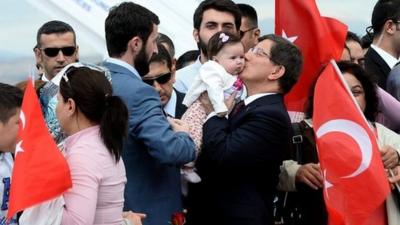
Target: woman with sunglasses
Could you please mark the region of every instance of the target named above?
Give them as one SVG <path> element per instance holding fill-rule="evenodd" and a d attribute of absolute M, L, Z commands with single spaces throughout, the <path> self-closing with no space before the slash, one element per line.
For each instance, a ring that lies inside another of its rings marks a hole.
<path fill-rule="evenodd" d="M 62 77 L 57 98 L 58 102 L 56 109 L 56 114 L 62 129 L 67 135 L 64 145 L 65 149 L 65 156 L 70 168 L 73 186 L 63 195 L 65 202 L 62 218 L 62 224 L 123 224 L 122 212 L 124 200 L 124 191 L 126 180 L 124 163 L 121 159 L 122 147 L 122 142 L 127 130 L 128 111 L 120 98 L 113 95 L 111 84 L 102 72 L 86 67 L 76 67 L 70 66 Z"/>

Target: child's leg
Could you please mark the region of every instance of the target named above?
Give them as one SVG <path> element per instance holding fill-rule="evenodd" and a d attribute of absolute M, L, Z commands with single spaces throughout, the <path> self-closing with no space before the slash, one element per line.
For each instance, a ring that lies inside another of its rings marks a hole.
<path fill-rule="evenodd" d="M 196 155 L 198 155 L 201 147 L 202 141 L 202 127 L 204 123 L 207 116 L 204 109 L 199 100 L 196 100 L 193 104 L 189 106 L 189 107 L 182 117 L 182 120 L 188 123 L 189 125 L 189 134 L 192 139 L 193 139 L 196 146 Z"/>

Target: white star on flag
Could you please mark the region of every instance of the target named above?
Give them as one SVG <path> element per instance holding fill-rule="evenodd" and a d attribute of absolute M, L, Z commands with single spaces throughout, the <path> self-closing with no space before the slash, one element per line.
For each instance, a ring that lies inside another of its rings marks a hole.
<path fill-rule="evenodd" d="M 298 36 L 296 36 L 288 37 L 284 30 L 282 28 L 282 37 L 286 39 L 292 43 L 293 43 L 297 40 Z"/>

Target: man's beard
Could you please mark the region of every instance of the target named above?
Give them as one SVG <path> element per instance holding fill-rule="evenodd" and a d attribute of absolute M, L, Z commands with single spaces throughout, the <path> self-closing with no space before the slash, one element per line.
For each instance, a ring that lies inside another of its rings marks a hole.
<path fill-rule="evenodd" d="M 207 45 L 200 37 L 199 35 L 199 42 L 197 44 L 198 47 L 201 52 L 203 52 L 206 57 L 207 57 L 208 53 L 207 52 Z"/>
<path fill-rule="evenodd" d="M 138 72 L 140 76 L 142 76 L 146 75 L 149 71 L 149 56 L 148 58 L 145 51 L 145 47 L 143 47 L 140 51 L 136 58 L 135 58 L 134 62 L 134 66 L 137 71 Z"/>

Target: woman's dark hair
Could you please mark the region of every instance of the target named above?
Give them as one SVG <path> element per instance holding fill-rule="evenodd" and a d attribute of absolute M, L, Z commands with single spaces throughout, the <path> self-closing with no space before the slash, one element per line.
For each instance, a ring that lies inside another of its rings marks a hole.
<path fill-rule="evenodd" d="M 371 79 L 371 75 L 370 77 L 367 72 L 359 65 L 354 63 L 343 61 L 342 61 L 337 64 L 342 73 L 348 73 L 354 75 L 354 76 L 361 84 L 364 90 L 366 106 L 364 112 L 365 117 L 370 121 L 373 122 L 375 121 L 375 118 L 378 112 L 378 98 L 376 88 L 376 86 Z"/>
<path fill-rule="evenodd" d="M 70 98 L 74 100 L 77 108 L 89 120 L 100 125 L 100 134 L 103 141 L 108 150 L 115 158 L 116 162 L 118 162 L 121 156 L 123 139 L 126 135 L 128 119 L 128 111 L 125 105 L 119 97 L 111 95 L 113 94 L 111 85 L 103 72 L 85 67 L 70 67 L 65 73 L 60 83 L 60 91 L 59 91 L 65 102 L 67 102 Z"/>
<path fill-rule="evenodd" d="M 224 32 L 218 32 L 212 36 L 209 40 L 209 42 L 207 48 L 207 58 L 212 61 L 212 57 L 217 55 L 218 53 L 224 46 L 229 45 L 235 44 L 237 43 L 241 43 L 241 41 L 239 37 L 233 34 L 228 33 Z"/>

